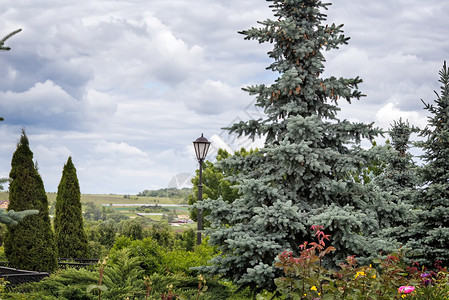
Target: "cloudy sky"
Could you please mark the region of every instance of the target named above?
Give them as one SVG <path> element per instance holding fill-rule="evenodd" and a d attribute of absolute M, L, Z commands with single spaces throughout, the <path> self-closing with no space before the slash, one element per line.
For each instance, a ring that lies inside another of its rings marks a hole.
<path fill-rule="evenodd" d="M 166 188 L 177 174 L 192 174 L 197 166 L 191 142 L 203 133 L 213 142 L 213 147 L 226 147 L 233 149 L 248 145 L 247 140 L 237 140 L 220 129 L 236 121 L 256 117 L 261 113 L 252 106 L 254 99 L 241 91 L 241 87 L 252 84 L 273 82 L 276 75 L 264 69 L 271 63 L 266 54 L 270 47 L 253 41 L 245 41 L 237 32 L 257 25 L 256 21 L 273 16 L 265 0 L 126 0 L 89 0 L 69 1 L 47 0 L 1 0 L 0 5 L 0 38 L 18 28 L 24 30 L 6 42 L 13 50 L 0 53 L 0 115 L 6 119 L 0 123 L 0 177 L 8 177 L 11 159 L 22 128 L 26 129 L 31 148 L 48 192 L 56 192 L 64 163 L 71 155 L 77 169 L 82 193 L 135 194 L 145 189 Z M 361 76 L 365 82 L 359 87 L 367 97 L 350 105 L 342 106 L 341 118 L 374 123 L 384 128 L 400 117 L 408 119 L 414 125 L 425 126 L 426 113 L 420 100 L 434 101 L 434 90 L 439 90 L 438 73 L 445 59 L 449 59 L 449 1 L 433 0 L 338 0 L 328 9 L 329 22 L 343 23 L 346 35 L 351 37 L 349 45 L 326 54 L 326 74 L 337 76 Z M 183 176 L 178 175 L 178 183 L 182 184 Z"/>

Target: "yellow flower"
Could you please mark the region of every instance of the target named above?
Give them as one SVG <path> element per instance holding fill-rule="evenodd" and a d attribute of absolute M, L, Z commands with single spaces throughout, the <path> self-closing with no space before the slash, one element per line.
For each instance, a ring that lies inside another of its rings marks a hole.
<path fill-rule="evenodd" d="M 317 291 L 317 290 L 316 286 L 313 286 L 309 289 L 312 290 Z"/>
<path fill-rule="evenodd" d="M 376 278 L 376 274 L 375 273 L 372 277 L 371 275 L 371 278 Z"/>
<path fill-rule="evenodd" d="M 360 276 L 366 276 L 365 272 L 363 271 L 359 271 L 361 272 L 357 272 L 355 276 L 355 280 L 356 279 Z"/>

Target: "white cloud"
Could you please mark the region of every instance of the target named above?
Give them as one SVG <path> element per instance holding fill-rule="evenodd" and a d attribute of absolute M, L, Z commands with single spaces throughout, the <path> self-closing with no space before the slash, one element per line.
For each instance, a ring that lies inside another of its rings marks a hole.
<path fill-rule="evenodd" d="M 93 150 L 97 153 L 101 155 L 117 155 L 123 158 L 131 157 L 134 158 L 137 156 L 144 157 L 148 157 L 147 153 L 146 153 L 139 149 L 135 147 L 129 145 L 123 142 L 119 143 L 102 141 L 102 142 L 96 145 Z"/>
<path fill-rule="evenodd" d="M 47 147 L 41 144 L 38 145 L 38 146 L 34 148 L 34 154 L 37 158 L 38 156 L 40 160 L 43 160 L 48 161 L 53 160 L 56 158 L 60 159 L 61 158 L 66 159 L 73 154 L 71 152 L 66 146 L 60 145 L 62 146 L 48 147 Z"/>
<path fill-rule="evenodd" d="M 57 85 L 50 79 L 42 83 L 38 82 L 28 90 L 23 92 L 13 92 L 9 91 L 3 92 L 0 91 L 0 111 L 6 116 L 9 123 L 16 124 L 23 124 L 25 125 L 38 123 L 45 127 L 51 127 L 56 124 L 66 128 L 71 126 L 80 116 L 82 108 L 79 102 L 64 91 L 61 87 Z"/>
<path fill-rule="evenodd" d="M 399 121 L 400 118 L 403 121 L 408 121 L 410 125 L 416 126 L 420 128 L 424 128 L 427 122 L 427 118 L 425 116 L 421 116 L 418 112 L 414 111 L 403 111 L 397 108 L 394 103 L 388 103 L 379 109 L 376 114 L 376 124 L 381 127 L 385 129 L 389 129 L 393 125 L 394 121 Z"/>

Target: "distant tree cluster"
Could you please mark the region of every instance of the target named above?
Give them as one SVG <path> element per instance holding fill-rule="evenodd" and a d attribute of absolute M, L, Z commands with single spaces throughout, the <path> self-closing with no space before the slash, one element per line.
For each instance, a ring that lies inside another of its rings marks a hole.
<path fill-rule="evenodd" d="M 145 205 L 141 206 L 136 208 L 136 211 L 150 213 L 168 212 L 171 210 L 169 208 L 160 206 L 156 204 L 156 205 L 149 206 Z"/>
<path fill-rule="evenodd" d="M 191 188 L 176 189 L 178 188 L 161 188 L 163 189 L 155 190 L 145 190 L 141 192 L 138 193 L 137 196 L 142 197 L 159 197 L 176 198 L 180 198 L 187 199 L 187 198 L 191 192 Z"/>

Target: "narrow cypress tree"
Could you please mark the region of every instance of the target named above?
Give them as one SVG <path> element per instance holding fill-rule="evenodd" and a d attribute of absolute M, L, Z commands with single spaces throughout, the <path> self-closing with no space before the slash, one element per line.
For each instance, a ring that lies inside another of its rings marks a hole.
<path fill-rule="evenodd" d="M 63 168 L 61 180 L 58 187 L 58 191 L 56 199 L 54 226 L 59 258 L 87 258 L 88 254 L 88 244 L 86 235 L 84 231 L 81 203 L 81 198 L 80 189 L 75 167 L 70 156 Z"/>
<path fill-rule="evenodd" d="M 421 157 L 425 163 L 420 170 L 423 187 L 416 199 L 416 203 L 420 209 L 419 222 L 412 227 L 414 237 L 409 244 L 416 253 L 421 255 L 414 259 L 431 267 L 436 260 L 441 260 L 445 266 L 449 263 L 449 71 L 445 61 L 443 67 L 439 73 L 440 77 L 439 81 L 442 85 L 440 94 L 435 92 L 437 98 L 434 104 L 430 104 L 423 102 L 426 108 L 431 114 L 428 120 L 428 125 L 422 130 L 421 135 L 425 140 L 417 143 L 425 152 Z"/>
<path fill-rule="evenodd" d="M 51 226 L 48 209 L 48 202 L 43 183 L 36 167 L 33 163 L 33 154 L 29 147 L 29 141 L 24 131 L 22 131 L 22 135 L 12 158 L 10 176 L 11 180 L 9 191 L 9 199 L 10 203 L 8 209 L 17 211 L 37 209 L 40 212 L 36 215 L 30 216 L 24 219 L 15 226 L 8 226 L 8 231 L 5 240 L 5 253 L 8 259 L 15 267 L 28 270 L 45 271 L 53 271 L 57 266 L 57 257 L 56 246 Z"/>
<path fill-rule="evenodd" d="M 256 95 L 256 105 L 263 108 L 266 115 L 264 119 L 238 123 L 227 129 L 232 132 L 253 138 L 259 136 L 265 137 L 265 146 L 257 153 L 241 157 L 233 156 L 220 162 L 218 166 L 224 169 L 236 169 L 235 175 L 231 180 L 238 183 L 241 196 L 231 204 L 221 200 L 207 201 L 197 205 L 210 210 L 211 229 L 206 229 L 212 244 L 219 247 L 222 253 L 211 261 L 212 265 L 203 267 L 201 271 L 225 276 L 241 286 L 248 286 L 255 290 L 274 287 L 273 279 L 281 273 L 274 265 L 277 255 L 286 249 L 298 254 L 300 245 L 308 236 L 308 227 L 313 224 L 323 225 L 332 236 L 332 245 L 338 249 L 333 263 L 346 258 L 350 254 L 367 257 L 374 251 L 372 247 L 379 231 L 377 211 L 372 206 L 379 196 L 367 186 L 354 181 L 350 175 L 359 172 L 361 167 L 366 163 L 358 153 L 363 150 L 350 146 L 359 144 L 362 138 L 372 139 L 381 132 L 370 124 L 354 123 L 345 120 L 341 121 L 336 117 L 338 110 L 337 101 L 359 99 L 362 95 L 357 88 L 362 79 L 322 78 L 324 57 L 320 51 L 334 49 L 349 39 L 342 34 L 341 25 L 323 25 L 326 16 L 319 11 L 330 5 L 316 0 L 270 0 L 276 19 L 259 22 L 263 27 L 240 32 L 248 39 L 274 43 L 273 50 L 268 54 L 275 61 L 267 68 L 280 73 L 280 77 L 269 87 L 263 84 L 244 88 L 251 95 Z"/>

